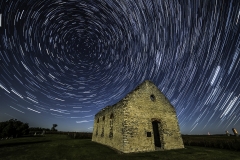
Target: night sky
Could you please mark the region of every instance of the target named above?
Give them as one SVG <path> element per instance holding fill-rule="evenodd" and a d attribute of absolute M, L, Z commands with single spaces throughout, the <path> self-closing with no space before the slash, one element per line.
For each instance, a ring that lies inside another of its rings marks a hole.
<path fill-rule="evenodd" d="M 231 129 L 235 128 L 240 132 L 240 11 L 240 1 L 236 0 L 197 1 L 177 0 L 81 0 L 0 0 L 1 21 L 0 34 L 0 121 L 5 121 L 14 118 L 26 123 L 31 127 L 38 127 L 51 128 L 54 123 L 58 124 L 57 129 L 61 131 L 77 131 L 92 132 L 94 115 L 103 108 L 118 102 L 145 80 L 151 80 L 164 93 L 176 110 L 179 123 L 182 134 L 214 134 L 219 133 L 223 134 L 227 130 L 232 133 Z"/>

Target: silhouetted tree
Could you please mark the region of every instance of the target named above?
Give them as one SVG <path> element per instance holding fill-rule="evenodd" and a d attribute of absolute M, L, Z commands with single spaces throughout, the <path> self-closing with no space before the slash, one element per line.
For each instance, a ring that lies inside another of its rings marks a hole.
<path fill-rule="evenodd" d="M 10 119 L 9 121 L 1 122 L 0 123 L 0 136 L 3 137 L 17 137 L 28 134 L 29 132 L 29 127 L 27 123 L 22 123 L 24 122 L 19 121 L 16 119 Z"/>
<path fill-rule="evenodd" d="M 50 129 L 53 131 L 57 131 L 55 128 L 59 125 L 55 124 L 53 124 L 53 127 Z"/>

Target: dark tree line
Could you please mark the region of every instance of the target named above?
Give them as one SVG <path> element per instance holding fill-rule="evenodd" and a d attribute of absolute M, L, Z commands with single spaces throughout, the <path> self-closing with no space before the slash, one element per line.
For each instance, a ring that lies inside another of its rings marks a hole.
<path fill-rule="evenodd" d="M 29 127 L 28 123 L 24 123 L 20 121 L 19 121 L 16 119 L 10 119 L 9 121 L 1 122 L 0 123 L 0 136 L 1 138 L 10 137 L 14 137 L 14 138 L 29 134 Z"/>
<path fill-rule="evenodd" d="M 57 131 L 55 132 L 59 131 L 55 128 L 59 125 L 55 124 L 53 124 L 53 127 L 50 129 L 48 128 L 34 127 L 29 128 L 29 133 L 32 134 L 36 133 L 39 134 L 43 132 L 44 131 Z"/>
<path fill-rule="evenodd" d="M 49 131 L 57 131 L 56 127 L 59 126 L 57 124 L 53 124 L 53 127 L 51 129 L 47 128 L 35 127 L 33 127 L 29 128 L 29 131 L 32 132 L 36 132 Z"/>
<path fill-rule="evenodd" d="M 13 138 L 20 137 L 24 135 L 27 135 L 32 134 L 37 132 L 37 133 L 45 131 L 59 131 L 55 128 L 59 125 L 56 124 L 53 124 L 53 127 L 51 129 L 38 127 L 31 127 L 30 129 L 28 123 L 24 123 L 16 119 L 10 119 L 9 121 L 1 122 L 0 123 L 0 138 L 13 137 Z"/>
<path fill-rule="evenodd" d="M 34 127 L 30 127 L 29 130 L 31 132 L 41 132 L 45 130 L 46 131 L 50 131 L 50 129 L 48 128 Z"/>

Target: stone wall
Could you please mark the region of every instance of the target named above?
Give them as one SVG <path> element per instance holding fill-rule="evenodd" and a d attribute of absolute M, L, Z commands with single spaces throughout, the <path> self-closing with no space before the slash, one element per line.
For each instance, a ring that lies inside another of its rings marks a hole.
<path fill-rule="evenodd" d="M 116 104 L 112 106 L 109 106 L 105 108 L 99 112 L 95 115 L 94 126 L 93 130 L 92 141 L 93 141 L 110 146 L 117 149 L 123 152 L 123 109 L 126 104 L 127 103 L 123 100 L 122 100 Z M 105 115 L 105 120 L 103 120 L 103 118 Z M 99 118 L 99 122 L 97 124 L 97 122 Z"/>

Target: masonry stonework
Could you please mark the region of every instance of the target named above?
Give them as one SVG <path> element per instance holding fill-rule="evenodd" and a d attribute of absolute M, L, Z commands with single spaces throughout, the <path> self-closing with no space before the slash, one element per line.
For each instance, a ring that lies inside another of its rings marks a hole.
<path fill-rule="evenodd" d="M 123 99 L 114 105 L 105 107 L 95 115 L 92 138 L 92 142 L 93 141 L 112 147 L 124 153 L 139 152 L 143 152 L 159 150 L 180 149 L 184 147 L 179 127 L 175 109 L 174 108 L 160 90 L 150 81 L 147 80 L 140 84 L 137 88 L 131 92 Z"/>

